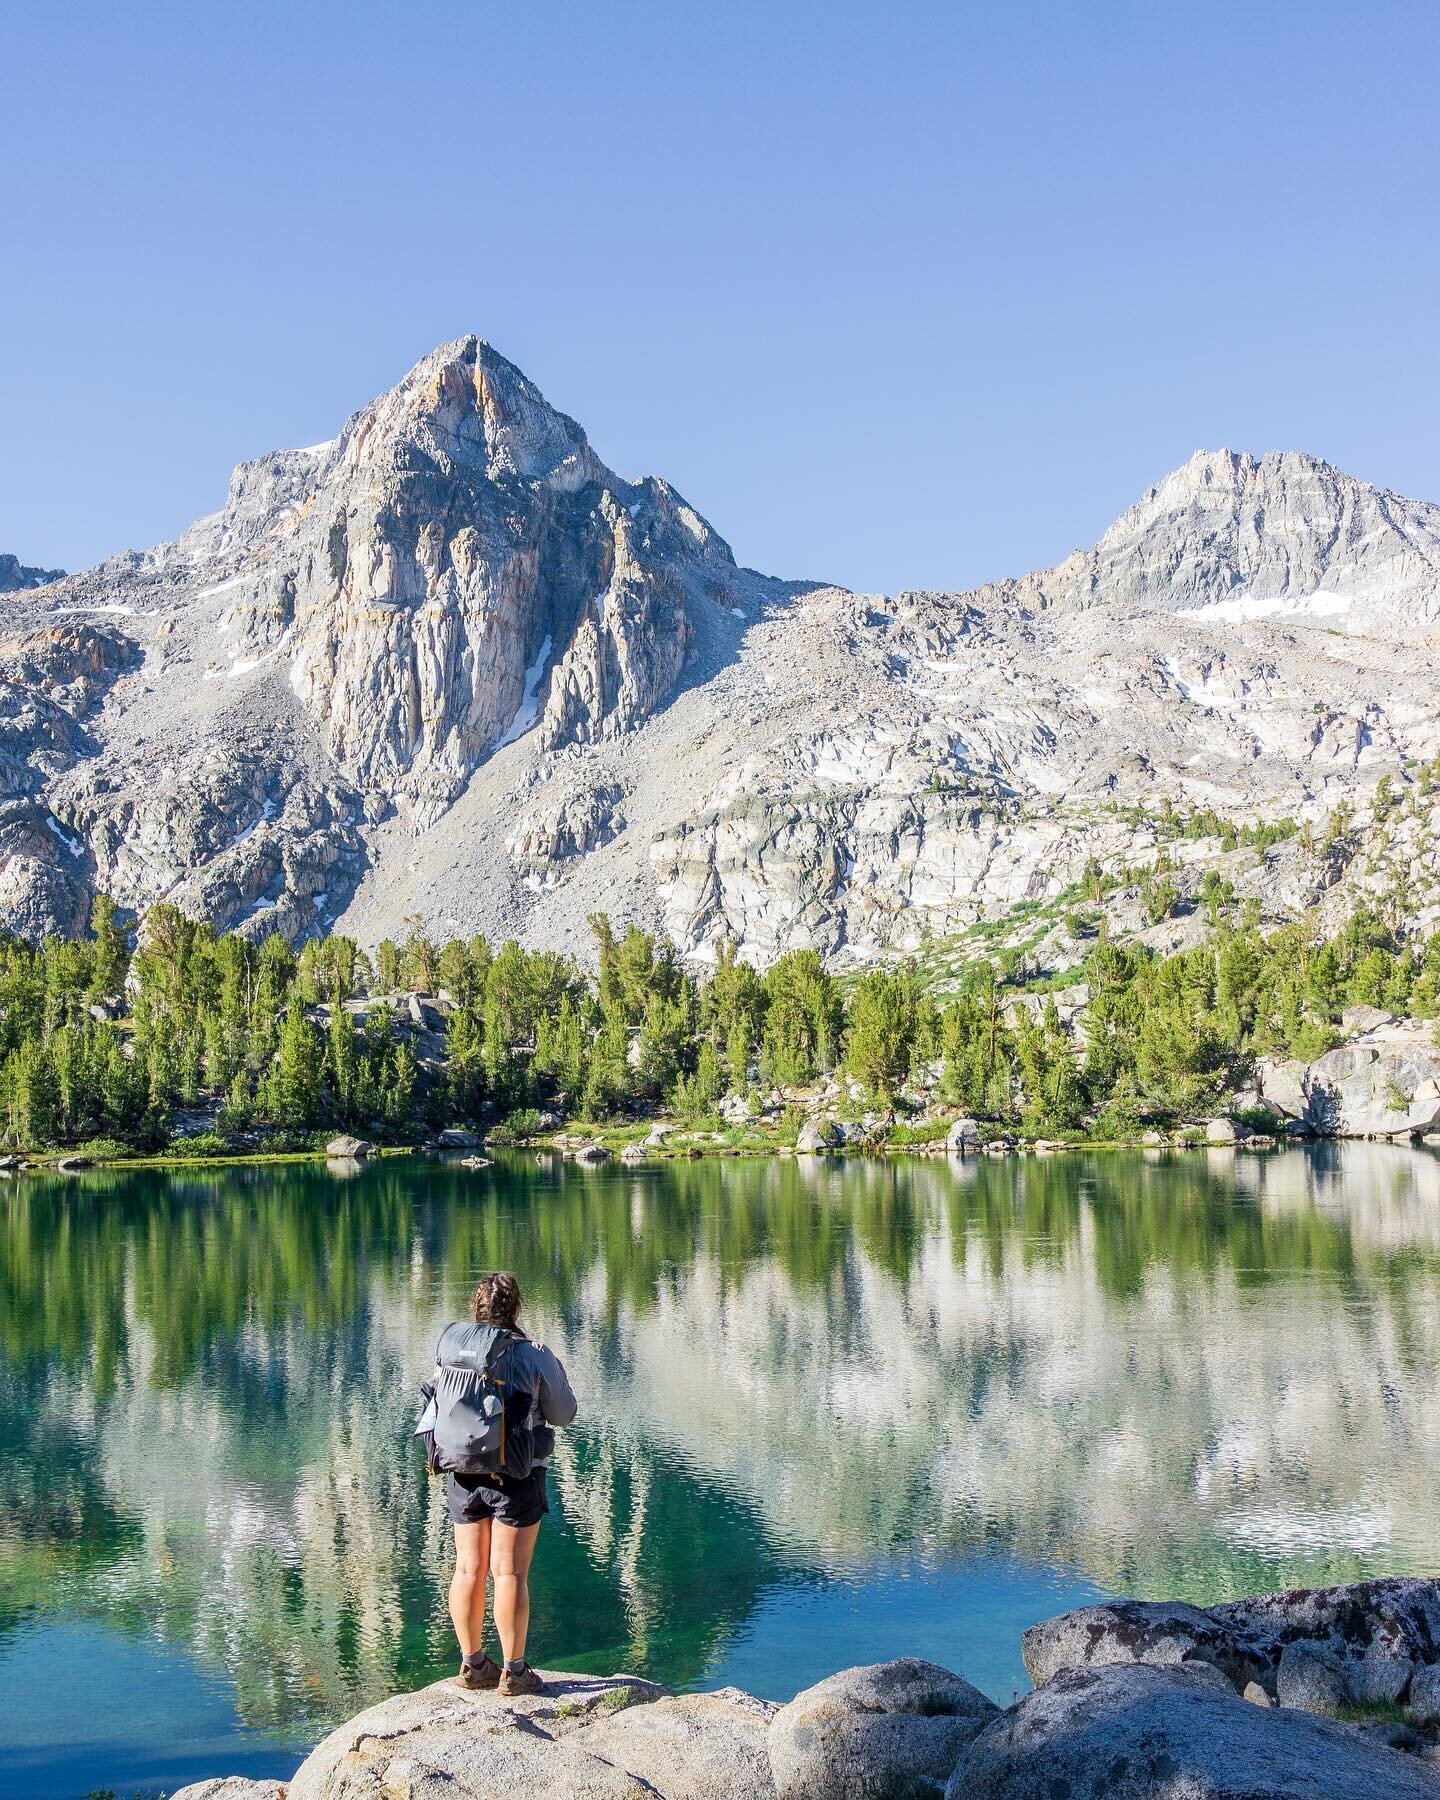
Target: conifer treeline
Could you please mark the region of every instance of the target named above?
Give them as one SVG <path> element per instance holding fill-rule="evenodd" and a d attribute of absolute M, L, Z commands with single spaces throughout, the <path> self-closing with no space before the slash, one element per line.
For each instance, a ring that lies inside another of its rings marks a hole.
<path fill-rule="evenodd" d="M 0 938 L 0 1112 L 9 1142 L 31 1148 L 103 1137 L 154 1150 L 169 1141 L 174 1110 L 219 1098 L 222 1129 L 271 1128 L 293 1136 L 345 1127 L 402 1140 L 437 1124 L 499 1120 L 564 1096 L 570 1116 L 594 1121 L 662 1107 L 695 1124 L 712 1118 L 725 1093 L 800 1087 L 837 1071 L 857 1083 L 867 1104 L 907 1108 L 922 1093 L 985 1118 L 1042 1132 L 1090 1126 L 1108 1135 L 1214 1108 L 1263 1053 L 1314 1057 L 1337 1041 L 1341 1010 L 1359 1002 L 1428 1018 L 1440 1013 L 1440 936 L 1409 943 L 1374 913 L 1361 913 L 1330 940 L 1300 922 L 1263 935 L 1253 911 L 1217 925 L 1202 946 L 1160 959 L 1141 946 L 1095 942 L 1082 973 L 1091 991 L 1080 1034 L 1044 996 L 1021 996 L 992 961 L 975 962 L 952 998 L 936 1000 L 916 963 L 891 964 L 842 983 L 808 949 L 789 952 L 760 974 L 728 949 L 703 979 L 687 973 L 670 946 L 633 927 L 620 937 L 597 915 L 595 975 L 562 954 L 472 938 L 436 945 L 417 927 L 369 956 L 344 936 L 313 940 L 296 953 L 278 936 L 253 944 L 158 905 L 145 917 L 136 946 L 103 895 L 83 940 Z M 408 992 L 447 994 L 443 1058 L 422 1070 L 407 1032 L 383 999 L 358 1017 L 344 1002 Z"/>

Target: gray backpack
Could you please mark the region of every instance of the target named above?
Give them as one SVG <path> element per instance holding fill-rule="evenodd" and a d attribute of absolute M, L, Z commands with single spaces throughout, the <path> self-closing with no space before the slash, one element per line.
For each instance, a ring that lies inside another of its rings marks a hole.
<path fill-rule="evenodd" d="M 415 1431 L 426 1438 L 431 1471 L 520 1480 L 532 1473 L 535 1443 L 531 1422 L 532 1395 L 514 1384 L 515 1351 L 522 1338 L 502 1327 L 457 1323 L 446 1327 L 437 1345 L 438 1378 L 426 1397 L 427 1403 Z"/>

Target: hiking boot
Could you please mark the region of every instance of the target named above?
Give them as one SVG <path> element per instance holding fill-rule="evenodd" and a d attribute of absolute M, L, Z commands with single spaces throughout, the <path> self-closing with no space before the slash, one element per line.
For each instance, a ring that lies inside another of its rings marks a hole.
<path fill-rule="evenodd" d="M 469 1690 L 493 1691 L 499 1686 L 502 1675 L 501 1667 L 486 1654 L 478 1661 L 463 1661 L 460 1671 L 455 1680 L 459 1687 Z"/>
<path fill-rule="evenodd" d="M 507 1668 L 500 1672 L 498 1691 L 502 1697 L 537 1695 L 545 1692 L 545 1685 L 533 1667 L 527 1663 L 520 1671 L 512 1671 Z"/>

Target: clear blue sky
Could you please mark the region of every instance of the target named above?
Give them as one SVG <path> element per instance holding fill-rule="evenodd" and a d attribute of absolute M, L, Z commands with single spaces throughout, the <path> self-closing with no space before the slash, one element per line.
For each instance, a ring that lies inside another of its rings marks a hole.
<path fill-rule="evenodd" d="M 438 340 L 477 330 L 525 369 L 621 473 L 667 475 L 754 566 L 866 588 L 960 586 L 1056 560 L 1197 447 L 1306 448 L 1380 484 L 1440 499 L 1439 8 L 1432 1 L 999 4 L 571 3 L 488 4 L 14 0 L 1 21 L 0 550 L 70 568 L 171 535 L 221 500 L 230 464 L 270 447 L 318 441 Z"/>

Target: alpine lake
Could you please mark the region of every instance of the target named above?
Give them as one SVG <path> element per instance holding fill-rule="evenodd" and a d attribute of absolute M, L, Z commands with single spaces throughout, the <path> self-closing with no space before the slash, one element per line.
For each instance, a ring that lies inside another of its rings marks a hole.
<path fill-rule="evenodd" d="M 836 1668 L 906 1653 L 945 1662 L 1005 1703 L 1024 1685 L 1021 1629 L 1065 1607 L 1116 1594 L 1212 1601 L 1279 1587 L 1436 1569 L 1440 1524 L 1440 1159 L 1424 1148 L 1330 1143 L 1307 1149 L 1072 1153 L 1050 1157 L 720 1160 L 585 1168 L 515 1151 L 482 1171 L 392 1157 L 345 1172 L 319 1163 L 23 1175 L 0 1186 L 0 1785 L 8 1796 L 160 1792 L 209 1774 L 288 1774 L 327 1727 L 386 1694 L 454 1673 L 445 1597 L 453 1546 L 442 1494 L 409 1432 L 437 1334 L 487 1269 L 514 1268 L 527 1295 L 526 1323 L 565 1359 L 582 1411 L 560 1439 L 534 1573 L 531 1652 L 541 1667 L 636 1671 L 678 1686 L 735 1684 L 782 1699 Z"/>

